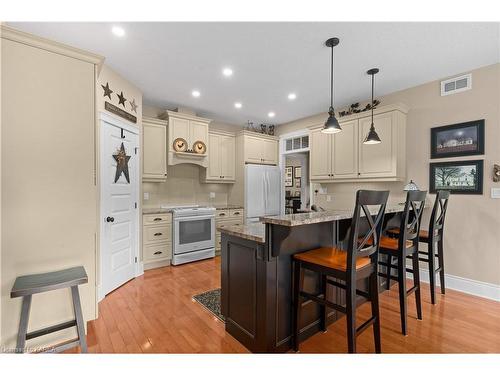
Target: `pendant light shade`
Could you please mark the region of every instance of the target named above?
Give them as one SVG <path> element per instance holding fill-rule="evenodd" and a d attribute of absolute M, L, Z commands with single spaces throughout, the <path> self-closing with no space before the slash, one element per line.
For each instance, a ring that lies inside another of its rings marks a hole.
<path fill-rule="evenodd" d="M 330 79 L 331 77 L 330 83 L 331 93 L 330 101 L 329 116 L 322 129 L 321 132 L 328 134 L 333 134 L 342 131 L 342 129 L 339 124 L 335 116 L 335 112 L 333 107 L 334 85 L 334 67 L 333 69 L 334 57 L 333 48 L 339 44 L 339 38 L 329 38 L 325 43 L 326 46 L 331 48 L 331 74 Z"/>
<path fill-rule="evenodd" d="M 377 144 L 381 143 L 381 140 L 376 131 L 375 128 L 373 119 L 374 101 L 373 96 L 374 98 L 374 75 L 378 73 L 380 69 L 376 68 L 373 68 L 369 70 L 368 69 L 367 74 L 371 75 L 372 79 L 371 86 L 371 124 L 370 129 L 363 143 L 367 145 Z"/>

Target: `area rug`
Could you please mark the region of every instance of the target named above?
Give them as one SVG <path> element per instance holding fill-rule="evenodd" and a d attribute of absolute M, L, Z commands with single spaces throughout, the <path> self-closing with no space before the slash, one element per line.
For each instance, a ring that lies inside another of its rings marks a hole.
<path fill-rule="evenodd" d="M 225 323 L 225 319 L 221 312 L 221 290 L 220 288 L 212 290 L 193 296 L 193 299 L 200 304 L 209 311 L 221 321 Z"/>

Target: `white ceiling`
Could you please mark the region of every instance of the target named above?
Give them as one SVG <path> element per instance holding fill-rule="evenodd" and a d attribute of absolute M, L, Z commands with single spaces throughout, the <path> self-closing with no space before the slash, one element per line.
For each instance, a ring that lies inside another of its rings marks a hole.
<path fill-rule="evenodd" d="M 380 67 L 380 72 L 376 77 L 376 96 L 382 95 L 500 61 L 499 23 L 207 23 L 120 23 L 127 35 L 120 39 L 113 35 L 110 23 L 9 23 L 14 27 L 100 54 L 106 57 L 106 63 L 143 90 L 145 103 L 170 109 L 180 106 L 194 108 L 198 114 L 224 122 L 242 125 L 248 120 L 278 124 L 326 111 L 329 105 L 329 75 L 330 51 L 323 42 L 334 35 L 340 38 L 340 45 L 335 48 L 335 75 L 336 108 L 368 99 L 370 94 L 370 79 L 365 72 L 371 67 Z M 234 70 L 232 78 L 225 78 L 220 71 L 227 66 Z M 289 101 L 286 96 L 291 92 L 298 94 L 296 101 Z M 193 98 L 190 93 L 195 88 L 201 92 L 200 98 Z M 267 116 L 268 111 L 274 111 L 277 115 L 272 121 Z M 233 108 L 236 100 L 244 105 L 240 110 Z"/>

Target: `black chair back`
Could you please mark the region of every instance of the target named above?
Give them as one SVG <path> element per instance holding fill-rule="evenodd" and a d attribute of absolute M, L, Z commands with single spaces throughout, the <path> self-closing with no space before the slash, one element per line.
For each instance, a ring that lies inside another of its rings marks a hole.
<path fill-rule="evenodd" d="M 444 224 L 450 192 L 444 190 L 440 190 L 436 192 L 436 197 L 430 219 L 429 228 L 429 237 L 431 240 L 436 236 L 442 237 L 444 228 Z"/>
<path fill-rule="evenodd" d="M 352 271 L 356 269 L 355 265 L 357 257 L 371 257 L 371 264 L 377 265 L 381 234 L 389 191 L 380 191 L 358 190 L 356 196 L 356 201 L 350 229 L 350 234 L 347 247 L 348 254 L 347 259 L 347 263 L 348 273 L 353 273 Z M 369 229 L 365 232 L 362 228 L 362 220 L 364 216 Z M 374 207 L 371 212 L 368 206 Z M 362 229 L 364 233 L 359 233 Z"/>
<path fill-rule="evenodd" d="M 406 248 L 406 241 L 412 241 L 414 246 L 418 246 L 420 228 L 423 210 L 425 205 L 426 191 L 408 191 L 404 209 L 402 216 L 400 225 L 399 248 L 401 249 Z"/>

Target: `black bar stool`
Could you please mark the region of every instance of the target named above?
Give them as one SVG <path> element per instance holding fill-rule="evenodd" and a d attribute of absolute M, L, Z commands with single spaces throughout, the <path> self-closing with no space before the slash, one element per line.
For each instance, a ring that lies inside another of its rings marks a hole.
<path fill-rule="evenodd" d="M 439 272 L 441 293 L 445 294 L 444 252 L 443 245 L 444 224 L 450 192 L 443 190 L 437 192 L 430 219 L 428 230 L 420 230 L 419 237 L 419 241 L 427 244 L 427 250 L 419 250 L 419 254 L 423 256 L 419 260 L 427 263 L 429 272 L 429 278 L 431 298 L 431 303 L 435 305 L 435 274 Z M 389 231 L 390 234 L 399 235 L 399 229 L 394 229 Z M 438 263 L 438 267 L 436 268 L 435 261 L 437 257 Z"/>
<path fill-rule="evenodd" d="M 295 351 L 299 351 L 299 329 L 301 308 L 303 303 L 310 300 L 321 305 L 321 328 L 326 332 L 326 306 L 346 314 L 347 322 L 348 352 L 356 353 L 356 337 L 372 324 L 374 332 L 375 349 L 376 353 L 381 353 L 381 346 L 378 291 L 378 251 L 387 200 L 389 191 L 367 191 L 359 190 L 356 195 L 356 201 L 347 248 L 347 252 L 335 247 L 315 249 L 294 255 L 293 263 L 294 267 L 293 286 L 294 299 L 293 314 L 293 323 L 294 347 Z M 320 295 L 313 295 L 302 290 L 305 269 L 318 273 L 322 283 L 322 290 Z M 357 294 L 367 298 L 371 303 L 372 317 L 356 328 L 356 298 Z M 326 288 L 328 283 L 346 291 L 346 307 L 327 300 Z M 368 292 L 357 290 L 356 286 L 357 280 L 368 279 Z M 366 217 L 368 230 L 364 237 L 360 230 L 363 212 Z M 377 206 L 378 211 L 374 217 L 367 206 Z M 328 277 L 339 279 L 340 283 L 330 279 Z"/>
<path fill-rule="evenodd" d="M 398 282 L 400 307 L 401 325 L 403 335 L 407 336 L 407 296 L 414 292 L 415 294 L 418 320 L 422 319 L 420 288 L 419 259 L 419 252 L 418 250 L 420 226 L 425 203 L 426 191 L 409 191 L 407 195 L 405 206 L 402 215 L 399 231 L 400 235 L 396 238 L 382 236 L 380 242 L 380 254 L 386 255 L 387 261 L 380 261 L 379 264 L 386 267 L 386 274 L 378 274 L 387 278 L 387 288 L 389 290 L 390 280 L 395 280 Z M 408 291 L 406 288 L 406 273 L 409 272 L 413 274 L 413 285 Z M 406 268 L 406 257 L 411 257 L 412 261 L 412 269 Z M 397 277 L 391 275 L 392 269 L 397 269 Z M 397 261 L 396 266 L 393 262 L 394 257 Z"/>

